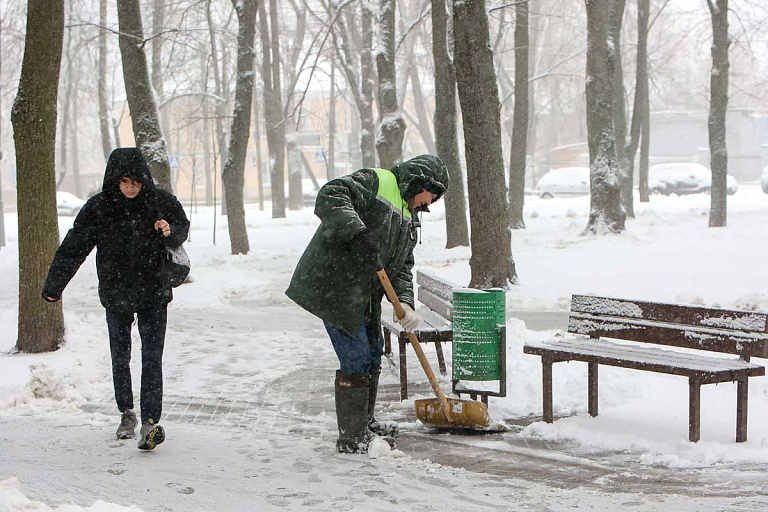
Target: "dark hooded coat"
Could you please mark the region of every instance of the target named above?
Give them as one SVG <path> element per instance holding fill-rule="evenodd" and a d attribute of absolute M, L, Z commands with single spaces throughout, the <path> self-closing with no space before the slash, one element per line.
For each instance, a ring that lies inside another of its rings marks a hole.
<path fill-rule="evenodd" d="M 375 169 L 362 169 L 350 174 L 330 181 L 319 190 L 315 205 L 315 213 L 322 222 L 299 261 L 285 295 L 309 312 L 334 325 L 351 335 L 358 329 L 367 311 L 379 323 L 381 303 L 384 291 L 370 262 L 356 254 L 351 239 L 367 230 L 375 236 L 381 244 L 380 257 L 400 301 L 414 306 L 412 271 L 414 263 L 413 250 L 417 242 L 417 217 L 415 212 L 406 212 L 408 202 L 426 188 L 435 191 L 440 197 L 448 188 L 448 175 L 446 167 L 438 158 L 431 155 L 422 155 L 392 167 L 400 198 L 393 204 L 380 189 L 379 175 Z"/>
<path fill-rule="evenodd" d="M 181 204 L 172 194 L 155 186 L 148 167 L 138 148 L 118 148 L 113 151 L 106 166 L 102 190 L 86 202 L 60 246 L 51 265 L 43 290 L 43 296 L 59 299 L 63 291 L 93 248 L 97 247 L 96 260 L 100 301 L 105 308 L 116 308 L 133 311 L 149 307 L 165 305 L 172 300 L 172 288 L 162 271 L 165 260 L 165 246 L 178 247 L 187 239 L 189 222 Z M 142 183 L 141 191 L 135 198 L 129 199 L 119 190 L 119 182 L 124 177 L 129 177 Z M 163 218 L 170 224 L 171 234 L 166 238 L 155 230 L 154 223 Z"/>

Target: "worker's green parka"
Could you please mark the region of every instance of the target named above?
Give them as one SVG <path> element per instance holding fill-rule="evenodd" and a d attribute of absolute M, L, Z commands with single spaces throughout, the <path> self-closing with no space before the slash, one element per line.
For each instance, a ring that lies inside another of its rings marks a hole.
<path fill-rule="evenodd" d="M 367 308 L 371 308 L 369 318 L 380 320 L 380 304 L 384 292 L 370 260 L 358 256 L 350 240 L 368 229 L 381 243 L 380 257 L 400 301 L 414 306 L 412 271 L 414 263 L 413 250 L 417 242 L 417 219 L 407 203 L 427 186 L 445 191 L 448 185 L 448 175 L 444 163 L 432 155 L 421 155 L 393 167 L 391 171 L 380 169 L 361 169 L 349 175 L 331 180 L 321 188 L 316 199 L 315 212 L 322 222 L 299 261 L 285 295 L 311 313 L 352 335 L 361 325 Z"/>

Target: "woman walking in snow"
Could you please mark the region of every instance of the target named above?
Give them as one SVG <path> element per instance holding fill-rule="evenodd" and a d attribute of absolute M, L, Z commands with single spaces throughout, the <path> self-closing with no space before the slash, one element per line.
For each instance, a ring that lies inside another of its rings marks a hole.
<path fill-rule="evenodd" d="M 164 429 L 158 424 L 162 410 L 162 360 L 167 318 L 167 305 L 172 299 L 172 286 L 163 273 L 166 247 L 178 247 L 187 239 L 189 222 L 181 204 L 172 194 L 155 186 L 147 164 L 138 148 L 118 148 L 113 151 L 107 163 L 101 192 L 89 199 L 81 210 L 54 257 L 42 293 L 46 300 L 53 302 L 60 300 L 63 291 L 93 248 L 97 248 L 96 262 L 100 301 L 105 308 L 109 334 L 115 397 L 122 418 L 116 433 L 118 439 L 134 439 L 137 419 L 134 409 L 130 367 L 131 349 L 131 327 L 137 317 L 142 346 L 141 394 L 140 399 L 142 425 L 138 449 L 151 450 L 166 439 Z"/>

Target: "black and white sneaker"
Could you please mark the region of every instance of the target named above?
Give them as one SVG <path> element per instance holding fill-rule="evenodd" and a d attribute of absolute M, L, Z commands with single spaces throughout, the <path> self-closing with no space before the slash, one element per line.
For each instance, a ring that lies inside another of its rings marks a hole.
<path fill-rule="evenodd" d="M 151 419 L 143 423 L 140 432 L 140 436 L 138 444 L 138 448 L 141 450 L 153 450 L 158 445 L 165 441 L 165 435 L 163 427 L 157 424 Z"/>
<path fill-rule="evenodd" d="M 133 410 L 127 409 L 121 413 L 121 419 L 120 424 L 116 432 L 117 439 L 122 440 L 131 439 L 135 438 L 135 430 L 138 424 L 137 417 Z"/>

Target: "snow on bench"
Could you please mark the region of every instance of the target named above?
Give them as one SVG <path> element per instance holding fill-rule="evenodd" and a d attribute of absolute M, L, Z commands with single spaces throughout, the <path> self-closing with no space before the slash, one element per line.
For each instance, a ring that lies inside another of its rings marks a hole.
<path fill-rule="evenodd" d="M 598 415 L 598 364 L 600 364 L 689 377 L 689 441 L 696 442 L 700 437 L 700 385 L 722 382 L 737 382 L 737 413 L 736 442 L 744 442 L 747 438 L 748 377 L 765 376 L 765 367 L 748 362 L 750 357 L 768 357 L 767 315 L 762 313 L 581 295 L 573 295 L 568 332 L 579 336 L 525 344 L 523 352 L 542 357 L 544 421 L 551 423 L 553 419 L 552 363 L 574 360 L 588 362 L 588 411 L 593 417 Z M 738 355 L 738 359 L 726 357 L 722 354 Z M 611 338 L 622 341 L 609 341 L 599 338 Z"/>

